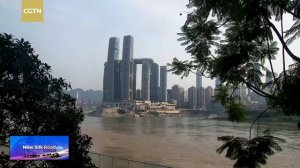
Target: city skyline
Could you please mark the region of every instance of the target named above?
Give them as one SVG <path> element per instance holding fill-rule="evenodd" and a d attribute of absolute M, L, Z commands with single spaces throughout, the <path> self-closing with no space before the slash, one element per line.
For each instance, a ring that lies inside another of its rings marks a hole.
<path fill-rule="evenodd" d="M 123 35 L 130 34 L 134 36 L 136 45 L 134 50 L 135 58 L 151 58 L 156 61 L 159 65 L 165 65 L 172 62 L 173 58 L 176 57 L 180 60 L 191 60 L 190 55 L 185 52 L 185 47 L 180 45 L 178 41 L 180 29 L 186 19 L 186 14 L 178 15 L 182 12 L 186 10 L 186 5 L 189 1 L 173 0 L 158 1 L 160 0 L 147 1 L 129 0 L 125 2 L 121 0 L 111 1 L 98 1 L 92 0 L 84 2 L 67 0 L 63 1 L 56 0 L 46 1 L 44 5 L 45 9 L 44 22 L 38 23 L 21 23 L 21 1 L 10 1 L 0 0 L 0 32 L 12 34 L 17 38 L 23 38 L 30 42 L 41 60 L 50 65 L 54 76 L 63 78 L 75 88 L 102 90 L 103 86 L 104 63 L 107 57 L 107 45 L 109 37 L 122 37 Z M 173 75 L 170 71 L 167 76 L 168 80 L 167 90 L 175 84 L 182 86 L 186 90 L 190 87 L 195 85 L 195 75 L 191 73 L 188 78 L 181 80 L 180 76 Z M 203 87 L 214 86 L 214 80 L 203 78 Z M 300 51 L 294 42 L 290 47 L 296 55 L 300 55 Z M 282 66 L 280 63 L 274 62 L 274 68 L 277 73 L 281 72 Z M 290 57 L 287 57 L 287 65 L 291 63 Z M 292 18 L 287 18 L 284 22 L 289 23 Z M 141 83 L 137 83 L 137 88 L 141 89 Z M 282 60 L 279 55 L 278 62 Z M 137 79 L 142 75 L 137 74 Z M 123 48 L 120 43 L 120 50 Z"/>

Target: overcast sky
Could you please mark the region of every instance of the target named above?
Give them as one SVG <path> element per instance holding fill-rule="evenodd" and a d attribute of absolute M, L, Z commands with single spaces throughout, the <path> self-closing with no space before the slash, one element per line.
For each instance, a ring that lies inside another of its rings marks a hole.
<path fill-rule="evenodd" d="M 189 0 L 44 0 L 44 22 L 38 23 L 25 23 L 21 22 L 21 0 L 0 0 L 0 33 L 7 33 L 15 35 L 18 38 L 23 38 L 30 42 L 42 61 L 48 63 L 52 68 L 53 75 L 57 77 L 62 77 L 72 84 L 72 88 L 94 89 L 98 89 L 102 90 L 103 82 L 104 63 L 107 59 L 108 41 L 110 37 L 119 37 L 121 42 L 126 34 L 134 36 L 134 58 L 151 58 L 160 65 L 165 65 L 172 62 L 173 57 L 181 59 L 189 59 L 190 57 L 185 51 L 184 47 L 177 41 L 180 28 L 185 23 L 186 15 L 180 16 L 179 13 L 186 10 L 186 5 Z M 188 87 L 195 86 L 195 75 L 191 74 L 188 78 L 183 79 L 170 73 L 168 75 L 168 88 L 175 84 L 179 84 L 187 89 Z M 290 47 L 295 54 L 300 55 L 300 51 L 297 47 L 297 42 Z M 206 86 L 210 85 L 214 86 L 214 81 L 207 79 L 203 79 L 203 85 Z M 276 71 L 280 72 L 282 69 L 279 58 L 278 64 L 275 63 Z M 138 88 L 140 88 L 140 82 L 141 81 L 137 81 Z M 293 62 L 288 58 L 288 63 Z M 141 71 L 141 65 L 137 68 Z M 140 80 L 140 72 L 137 77 Z M 289 17 L 287 22 L 291 22 Z M 122 58 L 121 51 L 119 57 Z"/>

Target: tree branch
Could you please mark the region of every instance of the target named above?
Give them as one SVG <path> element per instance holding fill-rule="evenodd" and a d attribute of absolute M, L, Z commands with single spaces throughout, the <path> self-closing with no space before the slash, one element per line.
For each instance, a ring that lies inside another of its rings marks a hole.
<path fill-rule="evenodd" d="M 269 19 L 265 17 L 266 20 L 268 24 L 273 30 L 276 34 L 283 46 L 283 47 L 290 56 L 290 57 L 296 61 L 296 62 L 300 63 L 300 58 L 293 54 L 287 46 L 284 40 L 275 26 Z"/>
<path fill-rule="evenodd" d="M 199 74 L 195 72 L 194 72 L 191 70 L 188 71 L 192 73 L 193 73 L 199 76 L 204 76 L 206 78 L 211 78 L 206 76 L 202 73 L 200 74 Z"/>
<path fill-rule="evenodd" d="M 238 84 L 237 84 L 231 94 L 230 99 L 232 98 L 233 94 L 237 88 L 238 86 Z"/>
<path fill-rule="evenodd" d="M 279 104 L 280 104 L 283 102 L 279 100 L 282 100 L 280 99 L 269 94 L 268 94 L 252 85 L 248 82 L 244 80 L 244 82 L 247 86 L 249 88 L 257 94 L 263 97 L 267 98 L 272 99 L 278 103 Z"/>
<path fill-rule="evenodd" d="M 267 41 L 268 56 L 268 58 L 270 65 L 272 73 L 274 83 L 278 86 L 278 82 L 277 84 L 275 80 L 276 80 L 276 79 L 273 66 L 271 58 L 272 58 L 271 54 L 270 53 L 270 42 L 269 38 L 267 34 L 267 29 L 265 29 L 266 37 L 265 37 Z M 278 87 L 280 92 L 281 92 L 281 91 L 280 87 Z M 274 85 L 273 85 L 271 89 L 272 89 Z M 265 24 L 266 26 L 266 23 Z"/>
<path fill-rule="evenodd" d="M 259 122 L 260 120 L 258 118 L 257 123 L 257 130 L 256 134 L 257 132 L 256 136 L 258 136 L 259 128 Z"/>
<path fill-rule="evenodd" d="M 227 20 L 216 28 L 218 28 L 218 29 L 223 26 L 227 23 L 228 23 L 228 20 Z"/>
<path fill-rule="evenodd" d="M 269 107 L 259 114 L 254 120 L 251 125 L 250 130 L 250 134 L 249 139 L 251 139 L 251 136 L 252 128 L 255 123 L 265 112 L 274 107 L 275 106 L 269 106 Z"/>
<path fill-rule="evenodd" d="M 275 75 L 272 62 L 271 59 L 270 48 L 269 44 L 269 40 L 267 36 L 266 35 L 267 41 L 268 54 L 268 58 L 270 65 L 271 69 L 274 81 L 275 81 L 275 77 L 276 79 Z"/>
<path fill-rule="evenodd" d="M 277 3 L 275 2 L 279 7 L 285 11 L 290 14 L 294 17 L 298 19 L 300 19 L 300 17 L 293 12 L 288 9 L 280 4 L 281 3 Z"/>
<path fill-rule="evenodd" d="M 217 59 L 214 55 L 210 53 L 211 56 L 215 59 Z"/>
<path fill-rule="evenodd" d="M 250 83 L 245 80 L 242 81 L 252 90 L 259 95 L 265 97 L 269 98 L 273 98 L 273 96 L 269 94 L 268 94 L 260 89 L 257 88 Z"/>
<path fill-rule="evenodd" d="M 286 82 L 287 79 L 286 78 L 286 69 L 285 56 L 285 52 L 282 48 L 283 65 L 284 79 L 285 84 Z M 283 12 L 281 9 L 281 35 L 283 38 Z"/>

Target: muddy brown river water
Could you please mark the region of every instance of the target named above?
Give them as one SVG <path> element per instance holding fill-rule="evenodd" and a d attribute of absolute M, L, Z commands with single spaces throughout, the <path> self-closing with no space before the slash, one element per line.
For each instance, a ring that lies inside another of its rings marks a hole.
<path fill-rule="evenodd" d="M 91 151 L 112 156 L 166 165 L 178 168 L 231 168 L 234 162 L 224 157 L 225 153 L 220 155 L 216 153 L 216 150 L 222 143 L 216 140 L 218 136 L 229 135 L 249 137 L 249 131 L 250 123 L 232 123 L 227 121 L 205 120 L 199 117 L 183 117 L 185 118 L 168 117 L 120 118 L 90 117 L 86 116 L 85 120 L 82 124 L 82 133 L 90 135 L 93 139 L 93 145 Z M 260 130 L 262 131 L 267 128 L 271 128 L 272 135 L 283 138 L 287 141 L 281 144 L 283 151 L 272 156 L 264 167 L 272 168 L 281 167 L 300 168 L 300 130 L 296 127 L 296 123 L 274 122 L 261 122 Z"/>

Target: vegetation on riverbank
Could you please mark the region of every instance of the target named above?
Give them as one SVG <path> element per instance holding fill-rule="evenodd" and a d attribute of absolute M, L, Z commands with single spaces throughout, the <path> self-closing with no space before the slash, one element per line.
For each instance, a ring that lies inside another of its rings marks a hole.
<path fill-rule="evenodd" d="M 56 78 L 51 75 L 51 67 L 47 64 L 40 61 L 30 43 L 22 38 L 17 40 L 13 35 L 5 34 L 0 34 L 0 132 L 1 138 L 6 139 L 12 135 L 31 135 L 35 136 L 44 135 L 60 135 L 69 136 L 69 160 L 61 162 L 41 161 L 13 161 L 9 160 L 9 155 L 5 154 L 0 154 L 0 167 L 74 167 L 82 168 L 83 167 L 95 167 L 88 154 L 91 144 L 91 137 L 81 134 L 79 125 L 83 122 L 84 118 L 83 112 L 75 106 L 75 99 L 68 94 L 64 93 L 64 90 L 72 87 L 61 78 Z"/>

